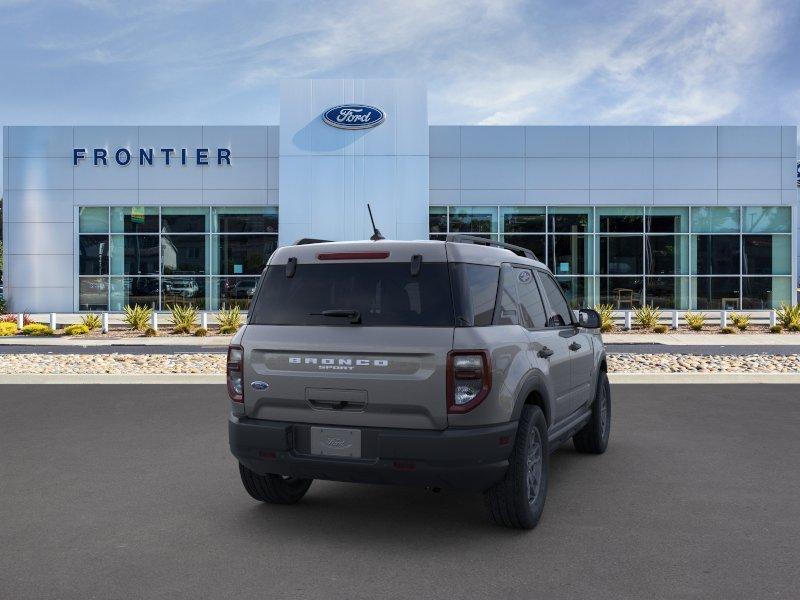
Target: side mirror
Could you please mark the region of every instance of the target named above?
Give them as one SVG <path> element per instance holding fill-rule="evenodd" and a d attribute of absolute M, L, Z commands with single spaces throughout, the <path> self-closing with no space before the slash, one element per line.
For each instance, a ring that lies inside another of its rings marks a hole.
<path fill-rule="evenodd" d="M 589 308 L 584 308 L 579 311 L 578 316 L 579 326 L 589 329 L 599 329 L 601 326 L 601 321 L 600 316 L 597 311 Z"/>

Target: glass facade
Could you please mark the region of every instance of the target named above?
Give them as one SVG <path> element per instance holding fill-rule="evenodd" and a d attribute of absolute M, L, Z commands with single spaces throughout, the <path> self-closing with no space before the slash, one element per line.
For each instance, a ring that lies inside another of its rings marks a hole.
<path fill-rule="evenodd" d="M 201 309 L 218 309 L 224 306 L 238 305 L 245 309 L 249 306 L 257 280 L 270 255 L 277 247 L 278 207 L 134 207 L 80 207 L 79 212 L 79 282 L 78 287 L 79 311 L 121 311 L 126 304 L 143 304 L 164 311 L 174 304 L 191 304 Z"/>
<path fill-rule="evenodd" d="M 430 238 L 443 239 L 449 233 L 480 235 L 531 249 L 551 269 L 573 307 L 592 306 L 598 303 L 611 304 L 616 310 L 634 309 L 646 304 L 666 309 L 690 310 L 739 309 L 771 309 L 792 301 L 791 210 L 789 206 L 701 207 L 661 206 L 588 207 L 542 206 L 511 207 L 489 206 L 435 206 L 430 208 Z"/>

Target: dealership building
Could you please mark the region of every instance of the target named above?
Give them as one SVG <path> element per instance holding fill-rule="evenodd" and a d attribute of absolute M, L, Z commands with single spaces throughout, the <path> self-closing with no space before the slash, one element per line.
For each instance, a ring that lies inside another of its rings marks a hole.
<path fill-rule="evenodd" d="M 3 127 L 4 291 L 9 310 L 34 312 L 119 311 L 127 304 L 148 304 L 160 309 L 179 302 L 211 310 L 234 304 L 247 305 L 256 279 L 273 249 L 302 238 L 367 239 L 372 232 L 366 207 L 370 203 L 382 234 L 393 239 L 441 239 L 456 232 L 484 236 L 530 248 L 552 269 L 574 306 L 607 303 L 621 310 L 649 304 L 666 309 L 769 309 L 796 300 L 798 215 L 797 180 L 797 132 L 795 126 L 520 126 L 429 125 L 425 84 L 407 80 L 305 80 L 281 82 L 279 125 L 213 126 L 14 126 Z"/>

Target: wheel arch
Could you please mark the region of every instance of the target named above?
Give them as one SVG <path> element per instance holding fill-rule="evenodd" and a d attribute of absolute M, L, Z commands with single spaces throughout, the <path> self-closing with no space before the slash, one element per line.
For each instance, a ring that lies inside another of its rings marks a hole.
<path fill-rule="evenodd" d="M 513 419 L 518 420 L 525 405 L 532 405 L 537 406 L 542 410 L 548 429 L 552 424 L 553 407 L 552 404 L 551 395 L 548 390 L 544 377 L 540 372 L 532 372 L 524 381 L 517 396 L 514 408 Z"/>

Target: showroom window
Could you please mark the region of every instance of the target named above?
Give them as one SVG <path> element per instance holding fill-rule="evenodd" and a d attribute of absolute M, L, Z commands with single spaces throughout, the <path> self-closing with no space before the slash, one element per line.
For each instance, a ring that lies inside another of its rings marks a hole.
<path fill-rule="evenodd" d="M 678 310 L 759 309 L 776 308 L 792 299 L 791 271 L 792 267 L 791 208 L 784 206 L 708 207 L 664 206 L 604 206 L 600 207 L 532 206 L 516 207 L 487 205 L 479 207 L 457 206 L 434 206 L 430 208 L 430 239 L 444 239 L 448 233 L 464 233 L 489 237 L 531 249 L 552 271 L 573 307 L 609 304 L 620 310 L 635 309 L 645 304 Z"/>
<path fill-rule="evenodd" d="M 79 276 L 78 295 L 79 310 L 102 310 L 121 311 L 127 304 L 143 304 L 162 311 L 175 304 L 191 305 L 210 310 L 237 305 L 245 309 L 249 307 L 258 277 L 270 255 L 277 248 L 278 212 L 277 207 L 169 207 L 134 206 L 130 207 L 79 207 Z"/>

